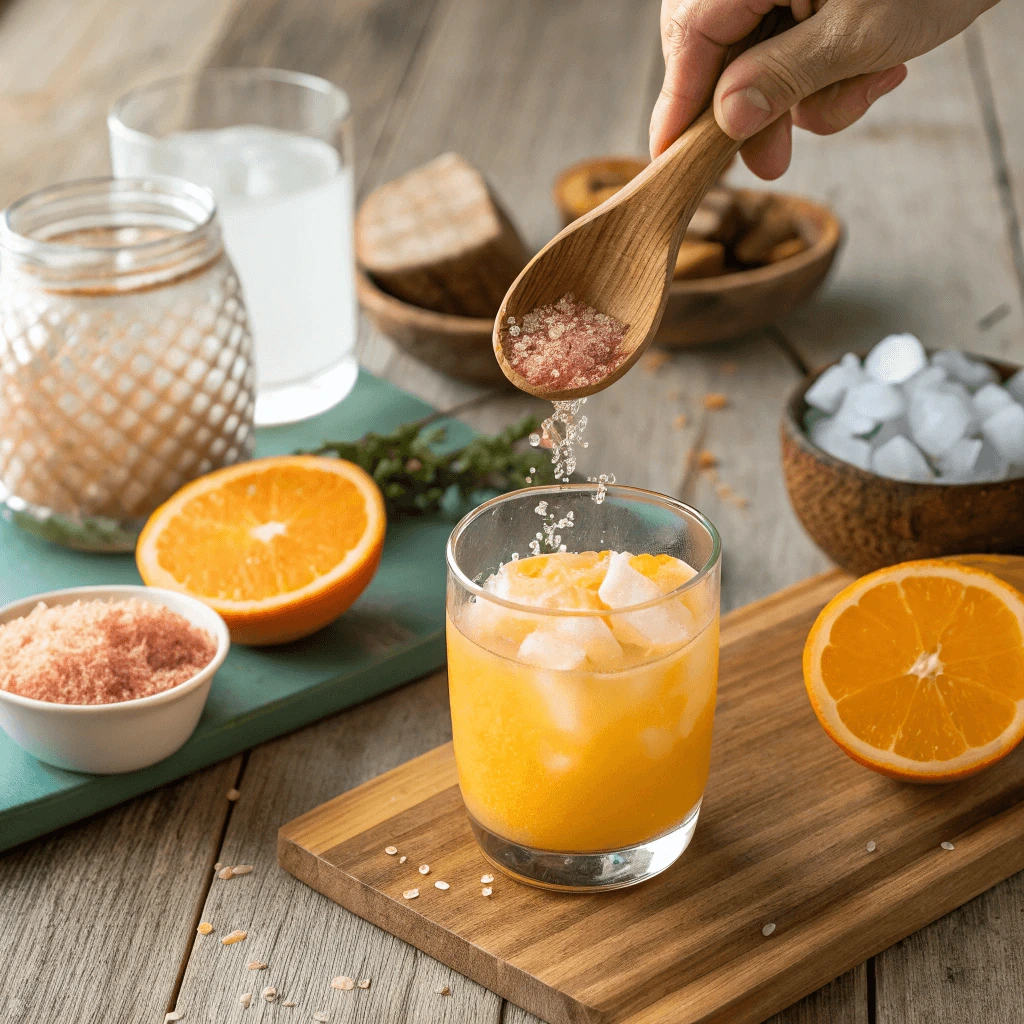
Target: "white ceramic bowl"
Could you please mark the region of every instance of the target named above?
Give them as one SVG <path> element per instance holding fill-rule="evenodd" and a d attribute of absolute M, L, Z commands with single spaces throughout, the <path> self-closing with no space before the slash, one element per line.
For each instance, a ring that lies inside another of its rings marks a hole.
<path fill-rule="evenodd" d="M 152 765 L 178 750 L 194 731 L 204 707 L 214 675 L 224 661 L 230 645 L 227 626 L 219 614 L 195 598 L 167 590 L 136 585 L 81 586 L 37 595 L 0 607 L 0 624 L 26 615 L 41 601 L 49 606 L 70 604 L 77 600 L 124 600 L 134 597 L 167 607 L 213 635 L 218 646 L 212 661 L 195 676 L 163 692 L 134 700 L 98 705 L 68 705 L 28 698 L 0 689 L 0 726 L 17 744 L 43 762 L 69 770 L 100 774 L 127 772 Z"/>

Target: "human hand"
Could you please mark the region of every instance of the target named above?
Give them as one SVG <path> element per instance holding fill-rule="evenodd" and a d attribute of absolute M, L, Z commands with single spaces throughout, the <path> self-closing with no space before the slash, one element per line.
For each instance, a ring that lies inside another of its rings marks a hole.
<path fill-rule="evenodd" d="M 722 130 L 736 140 L 746 140 L 740 152 L 749 169 L 764 179 L 778 178 L 790 164 L 792 124 L 820 135 L 831 134 L 851 125 L 880 97 L 897 87 L 908 74 L 904 61 L 928 51 L 962 31 L 997 0 L 783 0 L 662 0 L 661 35 L 666 67 L 665 81 L 652 115 L 650 134 L 651 157 L 660 155 L 713 98 L 715 116 Z M 727 49 L 749 35 L 773 6 L 789 6 L 797 25 L 745 51 L 722 71 Z"/>

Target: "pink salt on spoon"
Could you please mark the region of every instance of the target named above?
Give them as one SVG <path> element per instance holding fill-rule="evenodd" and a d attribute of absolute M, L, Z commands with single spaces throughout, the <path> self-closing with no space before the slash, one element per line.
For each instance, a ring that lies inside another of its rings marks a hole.
<path fill-rule="evenodd" d="M 554 402 L 580 399 L 600 391 L 627 372 L 652 342 L 665 308 L 679 244 L 694 211 L 742 144 L 723 134 L 709 108 L 668 149 L 619 192 L 560 232 L 528 263 L 507 292 L 495 321 L 492 346 L 505 376 L 520 390 Z M 776 8 L 765 17 L 755 33 L 730 53 L 730 59 L 747 47 L 793 24 L 787 8 Z M 529 331 L 535 346 L 527 351 L 521 339 Z"/>

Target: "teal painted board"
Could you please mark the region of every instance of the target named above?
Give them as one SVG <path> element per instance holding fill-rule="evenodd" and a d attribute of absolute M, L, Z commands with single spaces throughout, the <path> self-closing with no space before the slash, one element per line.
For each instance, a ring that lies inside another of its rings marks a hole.
<path fill-rule="evenodd" d="M 195 735 L 173 756 L 147 770 L 115 776 L 92 776 L 64 771 L 37 762 L 0 731 L 0 850 L 70 823 L 434 670 L 444 663 L 444 546 L 454 521 L 441 515 L 390 523 L 379 572 L 355 605 L 340 619 L 307 639 L 275 648 L 234 647 L 216 678 Z M 74 585 L 141 582 L 130 555 L 93 555 L 62 549 L 0 520 L 0 604 L 36 593 Z M 363 371 L 351 395 L 336 408 L 302 424 L 258 431 L 257 455 L 273 455 L 311 448 L 328 439 L 354 440 L 369 430 L 388 431 L 432 412 L 427 404 Z M 447 420 L 450 444 L 464 443 L 472 437 L 470 427 Z"/>

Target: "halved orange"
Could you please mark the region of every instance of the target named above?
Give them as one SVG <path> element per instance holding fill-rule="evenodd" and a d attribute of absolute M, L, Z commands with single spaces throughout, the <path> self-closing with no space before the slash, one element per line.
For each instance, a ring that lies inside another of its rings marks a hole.
<path fill-rule="evenodd" d="M 154 512 L 141 533 L 136 551 L 137 565 L 145 583 L 187 593 L 207 603 L 225 618 L 233 640 L 242 644 L 259 645 L 287 642 L 310 634 L 342 614 L 368 585 L 378 566 L 384 541 L 386 517 L 382 496 L 371 476 L 350 461 L 309 456 L 285 456 L 255 460 L 216 471 L 187 484 Z"/>
<path fill-rule="evenodd" d="M 817 717 L 830 737 L 853 759 L 885 775 L 917 782 L 943 782 L 973 774 L 1008 754 L 1024 736 L 1024 596 L 993 574 L 950 561 L 927 560 L 904 563 L 871 573 L 847 587 L 822 610 L 810 632 L 802 657 L 805 685 Z"/>

